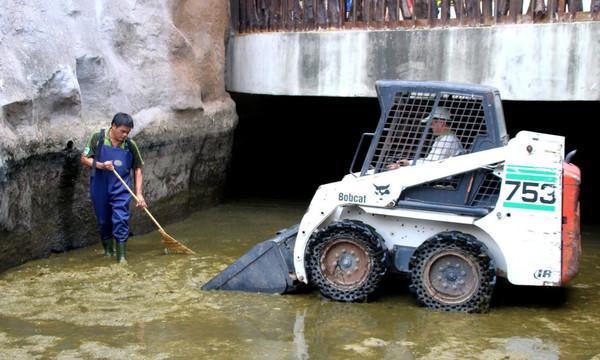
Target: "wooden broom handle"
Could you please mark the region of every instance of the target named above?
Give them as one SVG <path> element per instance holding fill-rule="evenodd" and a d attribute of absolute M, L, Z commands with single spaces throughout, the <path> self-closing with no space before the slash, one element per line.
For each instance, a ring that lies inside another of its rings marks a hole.
<path fill-rule="evenodd" d="M 129 192 L 138 203 L 140 201 L 139 200 L 135 194 L 114 168 L 112 170 L 115 175 L 122 183 Z M 147 214 L 155 224 L 158 228 L 159 230 L 164 231 L 164 230 L 158 222 L 149 211 L 146 206 L 143 208 Z"/>

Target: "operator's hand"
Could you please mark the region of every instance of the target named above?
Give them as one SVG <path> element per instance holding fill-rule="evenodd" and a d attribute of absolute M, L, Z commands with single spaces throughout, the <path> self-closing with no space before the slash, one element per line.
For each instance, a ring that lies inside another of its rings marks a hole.
<path fill-rule="evenodd" d="M 102 168 L 105 170 L 110 171 L 114 170 L 114 166 L 111 159 L 102 163 Z"/>
<path fill-rule="evenodd" d="M 401 167 L 410 165 L 410 161 L 406 159 L 400 159 L 391 164 L 390 164 L 385 167 L 389 170 L 393 170 L 398 168 Z"/>
<path fill-rule="evenodd" d="M 142 194 L 137 194 L 136 196 L 138 200 L 136 207 L 142 208 L 146 208 L 147 206 L 147 205 L 144 198 Z"/>

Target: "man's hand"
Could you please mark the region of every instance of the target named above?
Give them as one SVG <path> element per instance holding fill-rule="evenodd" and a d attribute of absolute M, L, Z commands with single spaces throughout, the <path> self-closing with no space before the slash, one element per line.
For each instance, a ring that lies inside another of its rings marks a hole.
<path fill-rule="evenodd" d="M 389 170 L 393 170 L 398 168 L 401 167 L 410 165 L 410 161 L 406 159 L 400 159 L 402 160 L 398 160 L 395 162 L 386 166 L 387 169 Z"/>
<path fill-rule="evenodd" d="M 101 162 L 103 171 L 104 170 L 111 171 L 115 168 L 114 167 L 112 161 L 113 160 L 108 160 L 110 161 L 106 161 L 102 163 Z"/>
<path fill-rule="evenodd" d="M 142 194 L 137 194 L 136 196 L 138 200 L 136 207 L 145 208 L 147 207 L 147 205 L 144 198 Z"/>

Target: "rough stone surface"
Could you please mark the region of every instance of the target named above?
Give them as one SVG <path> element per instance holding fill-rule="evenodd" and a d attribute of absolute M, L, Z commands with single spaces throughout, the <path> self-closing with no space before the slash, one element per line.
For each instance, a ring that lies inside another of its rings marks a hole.
<path fill-rule="evenodd" d="M 88 192 L 89 172 L 79 164 L 79 156 L 90 134 L 100 128 L 109 126 L 113 113 L 120 111 L 132 114 L 135 121 L 133 136 L 140 146 L 145 162 L 145 195 L 155 216 L 165 223 L 181 218 L 192 210 L 215 204 L 221 196 L 237 119 L 234 104 L 224 90 L 224 52 L 228 21 L 228 2 L 219 0 L 102 0 L 21 0 L 0 2 L 0 168 L 0 271 L 30 259 L 99 242 Z M 142 214 L 134 211 L 132 229 L 134 233 L 152 230 L 152 225 Z"/>

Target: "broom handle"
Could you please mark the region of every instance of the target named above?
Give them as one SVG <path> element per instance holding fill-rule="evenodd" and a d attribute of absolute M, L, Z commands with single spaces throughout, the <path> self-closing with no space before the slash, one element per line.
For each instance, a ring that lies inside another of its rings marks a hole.
<path fill-rule="evenodd" d="M 139 201 L 137 197 L 131 189 L 114 168 L 112 170 L 115 175 L 122 183 L 129 192 L 138 203 Z M 159 230 L 164 231 L 164 230 L 158 222 L 149 211 L 145 206 L 144 209 L 147 214 L 150 218 L 155 224 L 157 226 Z"/>

